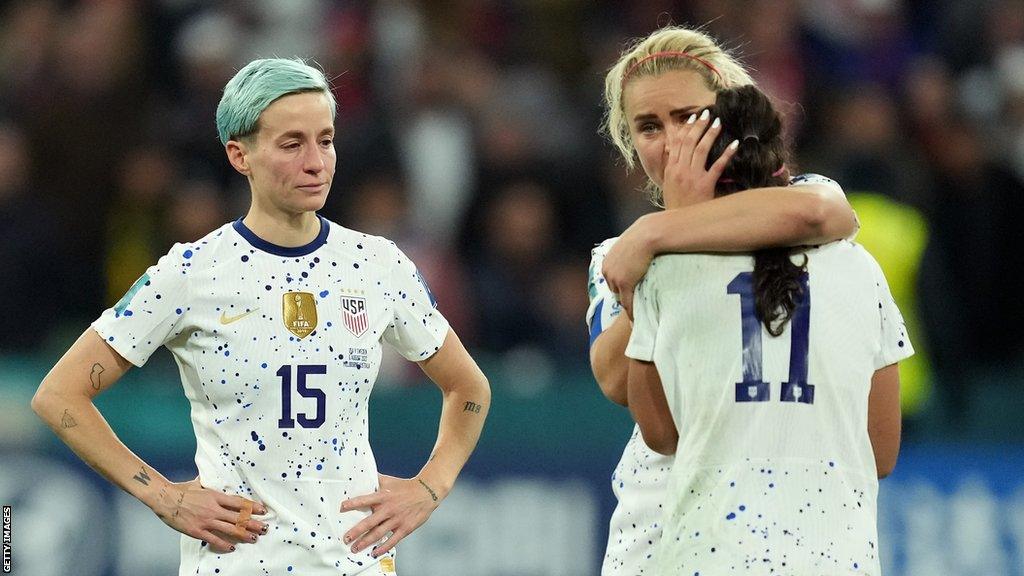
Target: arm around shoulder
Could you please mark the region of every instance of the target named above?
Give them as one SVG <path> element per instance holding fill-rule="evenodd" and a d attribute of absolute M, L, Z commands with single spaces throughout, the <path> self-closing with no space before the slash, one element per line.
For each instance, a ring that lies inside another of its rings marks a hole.
<path fill-rule="evenodd" d="M 742 191 L 685 207 L 644 215 L 626 230 L 605 257 L 602 268 L 609 289 L 620 296 L 624 308 L 631 310 L 633 289 L 645 274 L 653 258 L 659 254 L 695 252 L 744 252 L 777 246 L 817 245 L 852 236 L 859 227 L 855 214 L 841 188 L 827 179 L 794 185 Z"/>
<path fill-rule="evenodd" d="M 746 251 L 774 246 L 790 246 L 820 244 L 848 237 L 854 234 L 859 226 L 854 212 L 841 188 L 835 183 L 812 181 L 800 184 L 747 190 L 721 197 L 680 210 L 667 210 L 660 218 L 651 214 L 653 232 L 648 242 L 656 253 L 684 251 Z M 684 242 L 689 229 L 693 239 Z"/>

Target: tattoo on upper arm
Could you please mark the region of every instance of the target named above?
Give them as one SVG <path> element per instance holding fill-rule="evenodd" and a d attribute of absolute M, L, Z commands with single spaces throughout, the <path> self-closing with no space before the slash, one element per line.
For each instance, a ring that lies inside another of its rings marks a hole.
<path fill-rule="evenodd" d="M 133 479 L 137 481 L 146 486 L 148 486 L 151 478 L 148 474 L 144 468 L 139 471 L 139 473 L 133 476 Z"/>
<path fill-rule="evenodd" d="M 481 413 L 482 406 L 474 402 L 466 401 L 464 407 L 464 412 L 467 411 L 475 413 Z"/>
<path fill-rule="evenodd" d="M 61 421 L 61 425 L 63 429 L 67 429 L 75 427 L 79 424 L 77 422 L 70 413 L 68 409 L 65 409 Z"/>
<path fill-rule="evenodd" d="M 100 390 L 101 386 L 101 380 L 100 376 L 106 369 L 99 363 L 94 363 L 92 366 L 91 372 L 89 377 L 92 384 L 92 387 L 96 390 Z"/>

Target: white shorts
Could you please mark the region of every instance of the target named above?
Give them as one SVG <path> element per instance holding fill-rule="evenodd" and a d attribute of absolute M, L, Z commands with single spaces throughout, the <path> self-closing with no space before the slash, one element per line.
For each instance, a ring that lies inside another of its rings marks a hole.
<path fill-rule="evenodd" d="M 655 549 L 662 537 L 662 520 L 667 480 L 674 460 L 673 456 L 664 456 L 651 451 L 644 442 L 637 426 L 634 431 L 612 476 L 613 491 L 619 501 L 610 520 L 608 542 L 601 572 L 601 576 L 646 576 L 655 574 L 654 560 Z"/>

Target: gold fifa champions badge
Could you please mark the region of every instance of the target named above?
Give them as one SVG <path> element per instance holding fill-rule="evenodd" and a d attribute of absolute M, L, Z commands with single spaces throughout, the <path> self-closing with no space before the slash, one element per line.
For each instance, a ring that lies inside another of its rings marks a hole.
<path fill-rule="evenodd" d="M 381 558 L 380 563 L 381 570 L 385 573 L 395 573 L 395 560 L 391 557 L 388 556 Z"/>
<path fill-rule="evenodd" d="M 317 328 L 317 314 L 316 305 L 313 294 L 305 292 L 288 292 L 283 295 L 283 318 L 286 328 L 300 339 L 308 335 Z"/>

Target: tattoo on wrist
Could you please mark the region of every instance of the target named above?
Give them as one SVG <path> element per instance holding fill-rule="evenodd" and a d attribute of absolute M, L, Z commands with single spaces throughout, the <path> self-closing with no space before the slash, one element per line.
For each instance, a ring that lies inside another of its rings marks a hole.
<path fill-rule="evenodd" d="M 178 496 L 178 498 L 176 502 L 174 511 L 171 518 L 176 518 L 178 517 L 185 494 L 183 490 Z"/>
<path fill-rule="evenodd" d="M 61 425 L 63 429 L 68 429 L 78 426 L 77 422 L 70 413 L 68 409 L 65 409 L 61 419 Z"/>
<path fill-rule="evenodd" d="M 150 481 L 151 481 L 151 477 L 147 474 L 146 469 L 142 468 L 139 473 L 133 476 L 133 479 L 146 486 L 148 486 Z"/>
<path fill-rule="evenodd" d="M 475 413 L 480 413 L 482 406 L 474 402 L 468 401 L 464 405 L 464 412 L 467 411 Z"/>
<path fill-rule="evenodd" d="M 171 518 L 173 519 L 178 517 L 185 493 L 186 492 L 182 491 L 178 495 L 174 507 L 173 513 L 171 514 Z M 160 489 L 160 498 L 164 499 L 168 497 L 168 491 L 166 485 Z"/>
<path fill-rule="evenodd" d="M 106 369 L 99 363 L 95 363 L 92 367 L 91 372 L 89 377 L 93 388 L 98 391 L 101 387 L 101 380 L 100 376 Z"/>
<path fill-rule="evenodd" d="M 431 488 L 421 479 L 417 478 L 418 482 L 425 488 L 430 495 L 433 501 L 436 502 L 438 501 L 438 497 L 435 491 Z"/>

